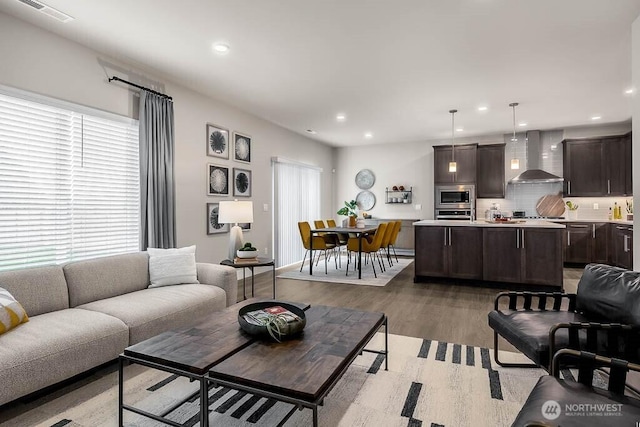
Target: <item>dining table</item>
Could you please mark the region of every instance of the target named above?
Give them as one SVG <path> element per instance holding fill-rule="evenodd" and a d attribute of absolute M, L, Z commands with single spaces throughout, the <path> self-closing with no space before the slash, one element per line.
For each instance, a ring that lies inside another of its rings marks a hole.
<path fill-rule="evenodd" d="M 330 233 L 356 235 L 355 236 L 358 240 L 358 279 L 362 279 L 362 266 L 361 262 L 362 248 L 362 239 L 368 235 L 376 233 L 377 226 L 365 226 L 364 228 L 352 227 L 330 227 L 318 229 L 310 229 L 310 237 L 309 241 L 312 242 L 314 235 L 322 233 Z M 313 261 L 311 261 L 309 265 L 309 272 L 311 276 L 313 273 Z M 310 259 L 313 260 L 313 245 L 310 245 Z"/>

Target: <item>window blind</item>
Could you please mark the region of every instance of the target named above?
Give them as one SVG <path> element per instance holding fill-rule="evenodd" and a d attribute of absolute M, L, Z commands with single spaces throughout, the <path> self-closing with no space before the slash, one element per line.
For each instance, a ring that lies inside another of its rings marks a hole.
<path fill-rule="evenodd" d="M 139 189 L 138 126 L 134 121 L 122 122 L 89 115 L 33 101 L 0 94 L 0 270 L 45 265 L 139 250 Z"/>
<path fill-rule="evenodd" d="M 311 166 L 274 160 L 275 213 L 275 237 L 276 263 L 278 267 L 292 264 L 302 260 L 305 252 L 298 227 L 298 221 L 309 221 L 313 229 L 313 221 L 320 219 L 320 184 L 321 170 Z"/>

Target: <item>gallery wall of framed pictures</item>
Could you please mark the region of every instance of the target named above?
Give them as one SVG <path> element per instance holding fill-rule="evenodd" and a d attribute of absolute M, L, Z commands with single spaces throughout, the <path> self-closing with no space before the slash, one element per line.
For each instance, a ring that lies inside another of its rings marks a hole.
<path fill-rule="evenodd" d="M 225 127 L 211 123 L 206 123 L 206 155 L 216 159 L 211 159 L 212 163 L 207 163 L 206 170 L 207 196 L 228 197 L 251 197 L 252 191 L 252 171 L 247 167 L 251 164 L 252 146 L 252 137 L 244 132 L 235 131 L 231 132 Z M 207 234 L 211 235 L 229 232 L 230 224 L 218 224 L 218 216 L 219 202 L 211 202 L 206 204 L 207 224 Z M 250 230 L 252 224 L 239 224 L 245 231 Z"/>

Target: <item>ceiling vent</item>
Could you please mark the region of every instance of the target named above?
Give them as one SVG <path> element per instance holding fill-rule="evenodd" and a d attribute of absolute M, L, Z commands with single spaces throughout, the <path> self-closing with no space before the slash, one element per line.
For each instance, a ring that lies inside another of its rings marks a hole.
<path fill-rule="evenodd" d="M 73 20 L 74 18 L 68 15 L 41 2 L 34 0 L 16 0 L 40 12 L 61 22 L 66 23 Z"/>

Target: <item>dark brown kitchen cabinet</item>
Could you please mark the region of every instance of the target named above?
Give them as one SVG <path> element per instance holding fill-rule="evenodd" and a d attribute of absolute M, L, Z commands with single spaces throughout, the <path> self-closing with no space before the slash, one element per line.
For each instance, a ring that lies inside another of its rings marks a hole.
<path fill-rule="evenodd" d="M 505 198 L 505 144 L 490 144 L 488 145 L 479 145 L 477 149 L 477 177 L 476 196 L 479 198 Z"/>
<path fill-rule="evenodd" d="M 482 279 L 482 229 L 475 227 L 415 226 L 415 235 L 416 252 L 415 259 L 415 277 L 423 276 L 428 277 L 446 277 L 468 279 Z"/>
<path fill-rule="evenodd" d="M 562 288 L 562 267 L 563 262 L 562 245 L 562 229 L 534 228 L 510 228 L 484 228 L 483 233 L 483 279 L 489 281 L 499 281 L 528 284 L 556 286 Z"/>
<path fill-rule="evenodd" d="M 600 139 L 593 140 L 567 140 L 563 141 L 563 162 L 564 184 L 564 194 L 567 196 L 600 196 L 604 194 L 606 183 L 606 168 L 603 159 L 603 146 Z"/>
<path fill-rule="evenodd" d="M 612 230 L 611 234 L 612 244 L 612 249 L 611 264 L 628 269 L 633 269 L 633 226 L 625 225 L 611 224 Z"/>
<path fill-rule="evenodd" d="M 632 194 L 631 141 L 631 133 L 624 135 L 585 139 L 568 139 L 563 141 L 563 157 L 564 191 L 565 196 L 583 197 L 604 196 L 623 196 Z"/>
<path fill-rule="evenodd" d="M 624 136 L 624 143 L 623 141 L 624 148 L 625 170 L 625 195 L 633 195 L 632 172 L 632 133 L 630 132 Z"/>
<path fill-rule="evenodd" d="M 577 222 L 575 223 L 563 223 L 566 227 L 564 234 L 564 262 L 584 264 L 591 263 L 609 263 L 609 239 L 610 232 L 608 223 L 586 222 Z"/>
<path fill-rule="evenodd" d="M 608 223 L 591 223 L 592 231 L 592 235 L 593 241 L 591 262 L 600 263 L 608 263 L 609 261 L 610 231 Z"/>
<path fill-rule="evenodd" d="M 453 183 L 472 184 L 476 184 L 476 170 L 477 144 L 455 145 L 455 160 L 457 164 L 457 172 L 449 172 L 449 164 L 452 160 L 452 149 L 451 145 L 439 146 L 434 146 L 434 184 L 448 184 Z"/>
<path fill-rule="evenodd" d="M 564 262 L 571 263 L 581 263 L 586 264 L 592 261 L 593 246 L 592 229 L 591 225 L 586 223 L 567 223 L 564 235 Z"/>

